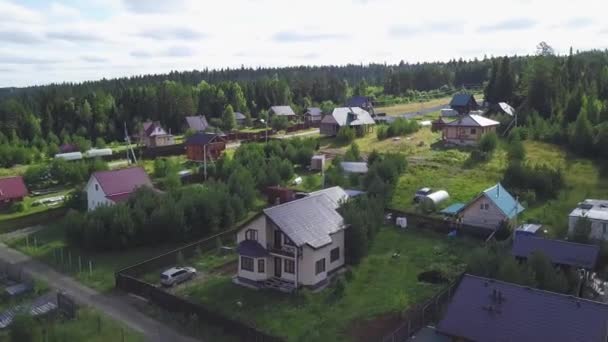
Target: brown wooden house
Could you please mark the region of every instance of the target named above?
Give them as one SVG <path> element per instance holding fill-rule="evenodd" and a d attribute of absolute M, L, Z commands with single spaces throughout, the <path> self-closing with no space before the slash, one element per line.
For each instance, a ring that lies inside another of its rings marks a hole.
<path fill-rule="evenodd" d="M 186 140 L 186 151 L 187 159 L 193 161 L 201 161 L 217 159 L 226 148 L 226 140 L 221 135 L 214 133 L 206 133 L 200 132 L 193 135 Z"/>

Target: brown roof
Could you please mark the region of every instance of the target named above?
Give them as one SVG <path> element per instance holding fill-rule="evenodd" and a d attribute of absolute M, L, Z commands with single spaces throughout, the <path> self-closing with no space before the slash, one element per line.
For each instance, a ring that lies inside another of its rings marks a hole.
<path fill-rule="evenodd" d="M 0 178 L 0 201 L 8 200 L 17 199 L 24 197 L 28 195 L 28 191 L 23 180 L 22 176 L 14 176 L 16 177 Z"/>
<path fill-rule="evenodd" d="M 148 186 L 152 187 L 152 183 L 148 175 L 142 167 L 132 167 L 123 169 L 107 171 L 101 171 L 93 173 L 92 177 L 95 177 L 100 185 L 106 196 L 108 198 L 112 200 L 117 199 L 122 199 L 123 195 L 127 195 L 135 191 L 139 187 L 144 186 Z"/>

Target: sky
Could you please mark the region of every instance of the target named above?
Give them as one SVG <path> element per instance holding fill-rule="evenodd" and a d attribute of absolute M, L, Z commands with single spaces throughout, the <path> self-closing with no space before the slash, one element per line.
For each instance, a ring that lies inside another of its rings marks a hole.
<path fill-rule="evenodd" d="M 0 0 L 0 87 L 37 85 L 55 82 L 72 82 L 183 70 L 248 66 L 337 65 L 351 64 L 444 61 L 455 58 L 471 59 L 475 57 L 534 54 L 539 41 L 546 41 L 559 53 L 567 53 L 571 45 L 575 50 L 608 49 L 608 23 L 603 17 L 608 10 L 608 2 L 604 0 L 455 0 L 309 0 L 303 1 L 281 0 L 89 0 L 85 1 L 71 0 L 41 1 L 37 0 Z"/>

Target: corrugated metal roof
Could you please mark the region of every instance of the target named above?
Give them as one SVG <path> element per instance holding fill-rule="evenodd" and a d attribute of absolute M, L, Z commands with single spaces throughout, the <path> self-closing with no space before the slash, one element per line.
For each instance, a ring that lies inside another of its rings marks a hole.
<path fill-rule="evenodd" d="M 466 115 L 454 121 L 450 122 L 445 125 L 450 126 L 456 126 L 477 127 L 482 127 L 495 126 L 500 124 L 499 122 L 491 119 L 486 118 L 480 115 L 470 114 L 471 115 Z"/>
<path fill-rule="evenodd" d="M 523 206 L 513 198 L 511 194 L 499 183 L 487 189 L 483 192 L 486 197 L 490 200 L 510 219 L 514 217 L 525 210 Z"/>
<path fill-rule="evenodd" d="M 308 107 L 306 113 L 304 113 L 312 116 L 314 117 L 317 116 L 322 116 L 322 114 L 323 114 L 321 109 L 317 107 Z"/>
<path fill-rule="evenodd" d="M 327 196 L 334 202 L 339 205 L 342 201 L 344 201 L 348 200 L 349 196 L 347 192 L 342 188 L 338 186 L 333 186 L 335 187 L 332 187 L 321 190 L 316 191 L 309 193 L 309 196 L 313 196 L 321 194 L 325 194 Z M 338 207 L 337 205 L 336 208 Z"/>
<path fill-rule="evenodd" d="M 197 131 L 203 131 L 210 127 L 209 126 L 208 122 L 205 116 L 204 115 L 201 115 L 197 116 L 187 116 L 186 119 L 188 125 L 190 129 Z"/>
<path fill-rule="evenodd" d="M 24 182 L 23 178 L 20 176 L 13 176 L 15 177 L 0 178 L 0 200 L 6 200 L 24 197 L 28 195 L 28 191 Z"/>
<path fill-rule="evenodd" d="M 105 195 L 110 197 L 116 195 L 120 195 L 130 193 L 140 186 L 152 186 L 152 182 L 145 171 L 142 167 L 133 167 L 129 168 L 106 171 L 99 171 L 92 174 L 92 175 L 99 183 Z"/>
<path fill-rule="evenodd" d="M 302 246 L 307 244 L 314 248 L 319 248 L 332 242 L 330 235 L 339 231 L 344 228 L 344 222 L 342 217 L 336 210 L 338 204 L 332 200 L 325 194 L 310 196 L 263 210 L 266 216 L 275 224 L 293 241 L 296 246 Z"/>
<path fill-rule="evenodd" d="M 287 105 L 282 105 L 284 106 L 273 106 L 269 109 L 276 115 L 281 116 L 293 116 L 296 114 L 295 113 L 291 107 Z"/>
<path fill-rule="evenodd" d="M 217 138 L 218 138 L 220 134 L 212 133 L 199 132 L 189 137 L 186 141 L 186 145 L 204 145 L 208 144 L 212 142 Z"/>
<path fill-rule="evenodd" d="M 447 335 L 460 337 L 473 341 L 493 341 L 528 342 L 551 341 L 606 341 L 608 316 L 608 305 L 601 303 L 499 281 L 469 275 L 465 275 L 458 287 L 442 319 L 437 326 L 437 330 Z"/>
<path fill-rule="evenodd" d="M 344 172 L 349 173 L 356 173 L 363 174 L 368 172 L 368 166 L 366 162 L 341 162 L 340 165 Z"/>
<path fill-rule="evenodd" d="M 464 106 L 468 105 L 471 100 L 477 105 L 477 101 L 476 103 L 474 96 L 471 94 L 463 93 L 459 93 L 454 95 L 450 103 L 450 106 Z"/>
<path fill-rule="evenodd" d="M 555 264 L 566 265 L 590 269 L 594 269 L 599 255 L 599 246 L 586 244 L 575 243 L 561 240 L 549 239 L 524 234 L 515 236 L 511 252 L 514 256 L 526 258 L 530 257 L 535 252 L 541 252 L 545 255 Z"/>
<path fill-rule="evenodd" d="M 454 215 L 460 212 L 465 206 L 465 204 L 463 203 L 455 203 L 447 207 L 439 212 L 447 215 Z"/>
<path fill-rule="evenodd" d="M 369 125 L 373 125 L 376 123 L 368 112 L 358 107 L 340 107 L 334 109 L 331 115 L 339 126 L 348 126 Z"/>
<path fill-rule="evenodd" d="M 603 221 L 608 221 L 608 200 L 587 199 L 571 212 L 569 216 L 574 217 L 585 217 L 591 219 Z"/>

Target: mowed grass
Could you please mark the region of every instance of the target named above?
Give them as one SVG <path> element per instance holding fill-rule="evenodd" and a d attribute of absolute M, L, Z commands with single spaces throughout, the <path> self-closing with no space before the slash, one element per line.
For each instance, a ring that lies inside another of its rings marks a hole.
<path fill-rule="evenodd" d="M 388 115 L 398 115 L 406 113 L 415 112 L 429 108 L 445 105 L 449 103 L 451 99 L 451 96 L 446 97 L 420 102 L 412 102 L 390 106 L 374 108 L 376 113 L 385 113 Z"/>
<path fill-rule="evenodd" d="M 352 269 L 353 278 L 345 283 L 345 291 L 342 297 L 335 297 L 332 286 L 319 293 L 312 293 L 303 289 L 296 295 L 288 295 L 269 290 L 257 291 L 233 284 L 230 277 L 222 276 L 211 276 L 206 282 L 184 289 L 181 294 L 194 301 L 198 301 L 213 309 L 258 328 L 265 332 L 285 338 L 289 341 L 348 341 L 353 339 L 348 333 L 357 327 L 357 322 L 370 320 L 383 315 L 397 313 L 407 307 L 431 297 L 444 286 L 418 282 L 417 277 L 420 272 L 432 269 L 442 270 L 453 277 L 464 268 L 463 259 L 474 246 L 472 242 L 465 240 L 448 240 L 445 236 L 416 230 L 400 231 L 392 227 L 383 227 L 378 234 L 367 257 L 357 266 Z M 401 252 L 399 257 L 393 257 L 394 252 Z"/>

